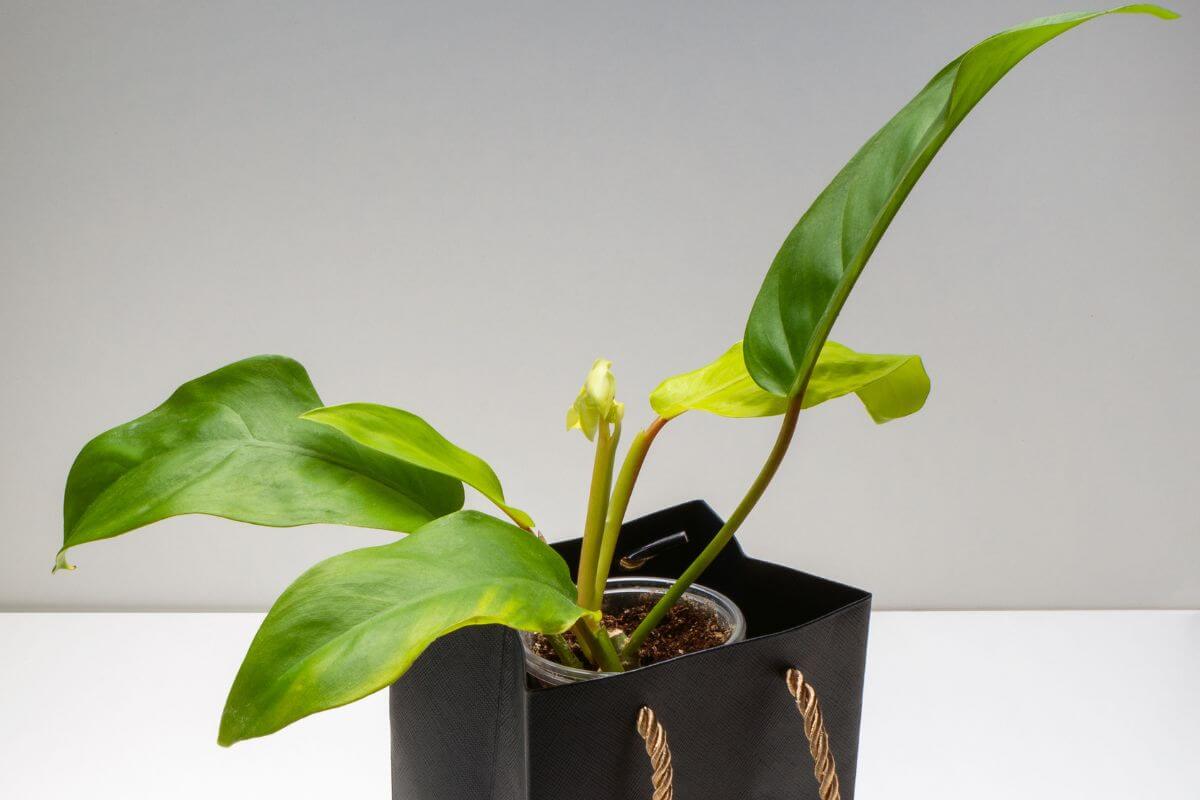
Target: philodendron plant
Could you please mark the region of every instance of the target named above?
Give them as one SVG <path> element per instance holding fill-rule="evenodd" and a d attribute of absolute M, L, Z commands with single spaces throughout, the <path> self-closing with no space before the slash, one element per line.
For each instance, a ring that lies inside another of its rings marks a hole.
<path fill-rule="evenodd" d="M 81 450 L 68 476 L 64 505 L 64 543 L 54 569 L 68 568 L 67 551 L 77 545 L 113 537 L 176 514 L 208 514 L 269 527 L 335 522 L 411 535 L 330 558 L 301 575 L 276 601 L 255 637 L 230 691 L 218 734 L 223 745 L 273 732 L 307 715 L 354 701 L 396 681 L 432 641 L 464 626 L 494 623 L 546 635 L 564 659 L 575 658 L 561 635 L 571 631 L 592 667 L 616 673 L 636 665 L 643 641 L 739 529 L 770 483 L 788 448 L 801 410 L 854 393 L 877 423 L 904 417 L 922 408 L 930 383 L 918 356 L 866 355 L 828 340 L 833 324 L 880 238 L 923 171 L 954 129 L 992 86 L 1025 56 L 1060 34 L 1105 13 L 1145 13 L 1167 20 L 1177 15 L 1154 5 L 1132 5 L 1104 12 L 1074 13 L 1034 20 L 986 39 L 952 61 L 856 153 L 790 232 L 767 274 L 745 327 L 744 338 L 707 366 L 663 381 L 649 398 L 656 417 L 635 435 L 616 469 L 624 416 L 608 361 L 597 360 L 568 414 L 568 425 L 596 444 L 576 584 L 566 563 L 543 541 L 530 514 L 510 504 L 494 471 L 482 459 L 450 442 L 425 420 L 405 410 L 365 402 L 325 407 L 301 365 L 281 356 L 261 356 L 237 362 L 182 385 L 156 410 L 98 436 Z M 649 449 L 668 421 L 690 410 L 730 417 L 781 417 L 778 436 L 757 476 L 718 534 L 634 630 L 616 639 L 600 625 L 600 605 L 632 491 Z M 491 501 L 503 518 L 462 509 L 465 483 Z"/>

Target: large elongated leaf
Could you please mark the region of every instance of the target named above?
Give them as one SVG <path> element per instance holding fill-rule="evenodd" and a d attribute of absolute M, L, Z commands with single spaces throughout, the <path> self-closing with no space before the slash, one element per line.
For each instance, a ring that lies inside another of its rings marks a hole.
<path fill-rule="evenodd" d="M 552 548 L 519 528 L 477 512 L 463 511 L 430 523 L 407 538 L 386 545 L 352 551 L 321 562 L 299 578 L 276 601 L 254 639 L 230 691 L 220 728 L 219 743 L 225 745 L 273 732 L 309 714 L 349 703 L 391 684 L 401 676 L 426 647 L 437 638 L 465 626 L 496 623 L 523 630 L 560 634 L 587 612 L 577 605 L 567 565 Z"/>
<path fill-rule="evenodd" d="M 480 458 L 452 443 L 420 417 L 400 409 L 368 403 L 352 403 L 336 406 L 318 408 L 304 414 L 302 418 L 333 427 L 362 445 L 421 467 L 453 477 L 477 489 L 520 525 L 531 529 L 534 523 L 527 513 L 506 503 L 500 482 L 492 468 Z"/>
<path fill-rule="evenodd" d="M 804 409 L 853 392 L 857 394 L 874 421 L 881 423 L 912 414 L 923 406 L 930 389 L 930 381 L 919 356 L 861 354 L 835 342 L 826 341 L 801 404 Z M 765 391 L 753 381 L 746 369 L 741 341 L 713 362 L 697 370 L 664 380 L 651 395 L 651 405 L 659 416 L 668 419 L 690 410 L 702 410 L 722 416 L 739 418 L 770 416 L 784 413 L 788 404 L 787 398 Z"/>
<path fill-rule="evenodd" d="M 745 332 L 745 357 L 750 374 L 760 386 L 776 394 L 792 396 L 800 391 L 826 336 L 874 248 L 923 171 L 956 127 L 995 83 L 1023 58 L 1053 38 L 1093 18 L 1112 13 L 1145 13 L 1168 20 L 1177 14 L 1154 5 L 1130 5 L 1108 11 L 1064 14 L 1028 22 L 980 42 L 940 71 L 922 91 L 864 145 L 821 194 L 785 240 L 768 273 L 753 306 Z"/>
<path fill-rule="evenodd" d="M 338 432 L 299 420 L 299 415 L 322 404 L 302 365 L 281 356 L 259 356 L 234 363 L 183 385 L 154 411 L 96 437 L 81 450 L 69 474 L 64 498 L 64 543 L 57 565 L 66 566 L 64 554 L 68 547 L 115 536 L 170 516 L 194 513 L 209 514 L 262 525 L 289 526 L 313 523 L 336 523 L 406 532 L 462 507 L 463 490 L 460 482 L 360 446 Z"/>

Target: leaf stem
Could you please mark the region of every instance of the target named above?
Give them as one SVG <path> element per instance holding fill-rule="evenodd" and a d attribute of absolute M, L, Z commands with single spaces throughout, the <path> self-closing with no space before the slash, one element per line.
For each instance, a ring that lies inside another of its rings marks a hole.
<path fill-rule="evenodd" d="M 600 610 L 600 599 L 594 592 L 598 552 L 607 514 L 615 451 L 620 434 L 620 422 L 615 423 L 610 431 L 608 423 L 601 421 L 598 428 L 598 437 L 591 481 L 578 571 L 577 590 L 577 601 L 581 607 L 591 610 Z"/>
<path fill-rule="evenodd" d="M 620 658 L 607 633 L 603 630 L 593 631 L 584 619 L 577 622 L 572 630 L 580 641 L 581 647 L 591 653 L 594 660 L 602 671 L 615 672 L 624 672 L 624 667 Z"/>
<path fill-rule="evenodd" d="M 761 497 L 777 471 L 787 451 L 794 433 L 801 408 L 803 391 L 791 398 L 785 412 L 774 446 L 756 478 L 737 507 L 713 539 L 660 599 L 630 637 L 622 651 L 624 660 L 631 660 L 636 656 L 649 633 L 663 620 L 668 612 L 711 563 L 728 543 Z"/>
<path fill-rule="evenodd" d="M 624 520 L 633 490 L 650 447 L 658 433 L 669 420 L 657 416 L 650 425 L 635 436 L 626 455 L 612 491 L 598 553 L 594 590 L 595 596 L 602 598 L 610 571 L 622 524 Z"/>
<path fill-rule="evenodd" d="M 575 668 L 582 668 L 582 664 L 571 649 L 565 638 L 560 634 L 551 634 L 546 636 L 559 659 L 561 663 L 567 666 Z"/>
<path fill-rule="evenodd" d="M 516 513 L 506 506 L 497 505 L 497 508 L 509 517 L 516 526 L 527 532 L 537 535 L 533 527 L 530 525 Z"/>

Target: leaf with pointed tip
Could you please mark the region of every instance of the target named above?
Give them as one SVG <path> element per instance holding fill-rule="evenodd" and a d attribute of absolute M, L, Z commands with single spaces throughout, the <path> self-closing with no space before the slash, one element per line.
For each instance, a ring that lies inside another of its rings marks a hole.
<path fill-rule="evenodd" d="M 877 424 L 915 413 L 923 406 L 930 389 L 930 381 L 919 356 L 861 354 L 835 342 L 826 341 L 803 399 L 802 408 L 808 408 L 837 397 L 855 392 Z M 784 413 L 788 404 L 787 398 L 766 392 L 754 382 L 746 369 L 741 341 L 713 362 L 697 370 L 664 380 L 651 395 L 651 404 L 658 416 L 668 419 L 690 410 L 702 410 L 722 416 L 739 418 L 772 416 Z"/>
<path fill-rule="evenodd" d="M 420 417 L 401 409 L 369 403 L 352 403 L 342 405 L 318 408 L 303 414 L 302 418 L 334 428 L 362 445 L 390 456 L 457 479 L 475 488 L 520 525 L 528 529 L 533 529 L 533 521 L 526 512 L 506 504 L 501 483 L 492 468 L 480 458 L 452 443 Z"/>
<path fill-rule="evenodd" d="M 576 591 L 566 563 L 551 547 L 521 529 L 478 512 L 462 511 L 429 523 L 410 536 L 390 544 L 348 552 L 319 563 L 296 580 L 278 599 L 259 628 L 230 691 L 220 725 L 219 744 L 226 745 L 271 733 L 310 714 L 350 703 L 395 682 L 433 640 L 468 625 L 499 624 L 525 631 L 560 634 L 588 612 L 575 604 Z"/>
<path fill-rule="evenodd" d="M 55 568 L 66 568 L 65 550 L 79 544 L 109 538 L 174 515 L 207 514 L 260 525 L 285 527 L 314 523 L 333 523 L 407 532 L 462 507 L 463 490 L 460 482 L 360 446 L 340 433 L 299 420 L 299 415 L 322 404 L 302 365 L 282 356 L 259 356 L 236 362 L 184 384 L 154 411 L 94 438 L 78 455 L 68 477 L 64 502 L 64 543 Z"/>
<path fill-rule="evenodd" d="M 771 266 L 753 306 L 745 332 L 745 361 L 756 384 L 777 395 L 793 396 L 801 392 L 831 327 L 879 240 L 930 161 L 966 115 L 999 80 L 1022 59 L 1053 38 L 1093 18 L 1114 13 L 1144 13 L 1168 20 L 1179 15 L 1154 5 L 1139 4 L 1098 12 L 1071 13 L 1034 20 L 983 40 L 940 71 L 924 89 L 866 143 L 818 197 L 787 238 Z"/>

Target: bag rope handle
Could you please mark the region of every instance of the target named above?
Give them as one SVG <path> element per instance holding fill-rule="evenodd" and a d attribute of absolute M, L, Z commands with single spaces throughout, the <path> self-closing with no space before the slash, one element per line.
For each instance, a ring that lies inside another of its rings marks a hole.
<path fill-rule="evenodd" d="M 638 713 L 637 730 L 645 741 L 645 748 L 651 762 L 653 791 L 652 800 L 673 800 L 673 771 L 671 755 L 665 731 L 652 709 L 643 706 Z"/>
<path fill-rule="evenodd" d="M 786 680 L 788 688 L 804 721 L 804 731 L 814 763 L 814 775 L 819 785 L 819 797 L 823 800 L 840 800 L 840 788 L 834 759 L 830 748 L 829 739 L 820 705 L 815 690 L 798 669 L 788 669 Z"/>
<path fill-rule="evenodd" d="M 820 800 L 840 800 L 840 790 L 835 761 L 830 748 L 829 739 L 816 691 L 799 670 L 790 668 L 786 674 L 787 687 L 794 700 L 803 720 L 803 727 L 814 765 L 814 774 L 819 786 Z M 645 748 L 652 767 L 652 800 L 674 800 L 673 770 L 670 750 L 665 731 L 652 709 L 643 706 L 638 713 L 637 730 L 645 742 Z"/>

